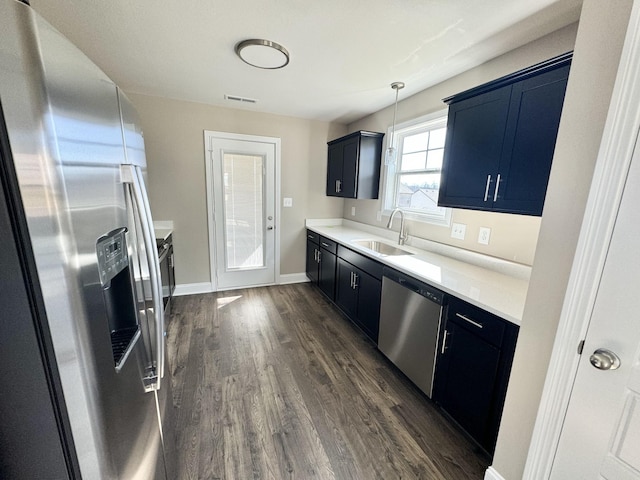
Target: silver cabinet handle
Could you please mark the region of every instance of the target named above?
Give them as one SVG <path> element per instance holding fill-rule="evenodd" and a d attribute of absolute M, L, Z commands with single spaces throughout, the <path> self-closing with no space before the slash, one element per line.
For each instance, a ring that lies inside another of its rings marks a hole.
<path fill-rule="evenodd" d="M 336 193 L 340 193 L 341 191 L 341 181 L 337 179 L 335 185 L 336 183 L 335 189 Z"/>
<path fill-rule="evenodd" d="M 321 242 L 321 245 L 328 248 L 329 246 L 330 248 L 330 245 L 324 242 Z"/>
<path fill-rule="evenodd" d="M 486 202 L 488 197 L 488 193 L 491 180 L 491 175 L 488 175 L 485 189 L 484 201 Z"/>
<path fill-rule="evenodd" d="M 446 346 L 447 339 L 449 335 L 449 333 L 446 329 L 444 332 L 444 334 L 443 341 L 441 350 L 441 354 L 444 355 L 445 352 L 447 347 Z"/>
<path fill-rule="evenodd" d="M 321 256 L 322 252 L 318 250 L 317 253 L 318 254 L 317 257 L 317 262 L 320 263 L 321 263 Z"/>
<path fill-rule="evenodd" d="M 462 314 L 458 313 L 456 313 L 456 316 L 462 319 L 476 327 L 482 329 L 483 327 L 483 325 L 482 324 L 475 321 Z"/>
<path fill-rule="evenodd" d="M 355 272 L 353 275 L 354 280 L 353 283 L 353 287 L 354 291 L 356 288 L 357 290 L 358 284 L 357 282 L 359 277 L 358 276 Z"/>
<path fill-rule="evenodd" d="M 352 272 L 350 272 L 350 288 L 354 289 L 353 288 L 354 280 L 353 275 L 354 277 L 354 273 Z"/>
<path fill-rule="evenodd" d="M 501 175 L 499 174 L 498 173 L 496 181 L 496 185 L 494 193 L 493 201 L 496 202 L 498 197 L 498 193 L 501 179 Z"/>
<path fill-rule="evenodd" d="M 590 357 L 590 363 L 596 368 L 602 370 L 614 370 L 619 368 L 621 364 L 620 358 L 613 352 L 606 349 L 600 348 L 595 351 Z"/>

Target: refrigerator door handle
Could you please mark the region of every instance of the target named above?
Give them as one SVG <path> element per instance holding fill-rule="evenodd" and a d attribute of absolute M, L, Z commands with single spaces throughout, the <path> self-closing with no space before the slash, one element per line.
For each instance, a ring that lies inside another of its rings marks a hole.
<path fill-rule="evenodd" d="M 161 386 L 161 381 L 164 376 L 164 316 L 158 255 L 153 232 L 153 224 L 147 196 L 141 169 L 134 165 L 121 165 L 121 175 L 123 183 L 131 184 L 134 198 L 141 216 L 140 221 L 142 228 L 148 263 L 152 297 L 153 302 L 156 333 L 156 360 L 155 385 L 151 388 L 158 391 Z"/>

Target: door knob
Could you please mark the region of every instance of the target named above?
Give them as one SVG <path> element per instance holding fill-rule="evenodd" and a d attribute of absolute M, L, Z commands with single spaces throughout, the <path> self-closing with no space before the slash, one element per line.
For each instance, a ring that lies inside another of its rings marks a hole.
<path fill-rule="evenodd" d="M 267 230 L 273 230 L 274 227 L 273 226 L 269 226 L 268 225 Z"/>
<path fill-rule="evenodd" d="M 590 363 L 596 368 L 602 370 L 614 370 L 620 367 L 621 362 L 618 356 L 614 353 L 606 349 L 599 348 L 590 357 Z"/>

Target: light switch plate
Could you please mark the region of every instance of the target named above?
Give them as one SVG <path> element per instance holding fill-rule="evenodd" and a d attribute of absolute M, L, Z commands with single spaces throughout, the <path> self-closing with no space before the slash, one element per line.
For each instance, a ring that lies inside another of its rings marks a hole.
<path fill-rule="evenodd" d="M 490 239 L 491 229 L 487 227 L 480 227 L 479 232 L 478 239 L 478 243 L 486 245 L 488 245 Z"/>
<path fill-rule="evenodd" d="M 292 207 L 293 203 L 293 199 L 289 197 L 284 197 L 283 200 L 283 207 Z"/>
<path fill-rule="evenodd" d="M 451 233 L 451 237 L 457 239 L 464 240 L 466 232 L 466 224 L 457 223 L 453 223 L 452 226 Z"/>
<path fill-rule="evenodd" d="M 353 206 L 351 208 L 351 215 L 354 216 L 356 215 L 356 208 L 357 207 Z"/>

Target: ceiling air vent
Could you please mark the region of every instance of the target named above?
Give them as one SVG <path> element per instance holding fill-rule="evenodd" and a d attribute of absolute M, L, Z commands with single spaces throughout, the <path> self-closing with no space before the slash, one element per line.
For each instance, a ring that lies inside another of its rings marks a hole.
<path fill-rule="evenodd" d="M 250 103 L 254 104 L 258 101 L 255 99 L 232 95 L 226 95 L 225 93 L 224 98 L 227 100 L 239 102 L 244 103 Z"/>

